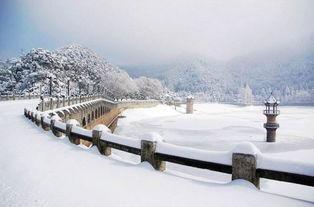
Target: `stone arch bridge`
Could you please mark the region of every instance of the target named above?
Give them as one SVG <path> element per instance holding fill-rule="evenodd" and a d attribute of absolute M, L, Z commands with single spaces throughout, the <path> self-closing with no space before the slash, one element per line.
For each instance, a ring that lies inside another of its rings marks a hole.
<path fill-rule="evenodd" d="M 75 97 L 72 99 L 67 99 L 51 98 L 41 101 L 37 108 L 42 111 L 46 113 L 55 113 L 65 122 L 71 119 L 77 120 L 83 128 L 87 129 L 91 129 L 95 126 L 99 124 L 104 124 L 113 132 L 116 128 L 118 119 L 120 116 L 121 112 L 127 108 L 148 107 L 156 106 L 160 102 L 156 100 L 147 100 L 139 101 L 141 100 L 131 101 L 114 101 L 103 98 L 99 96 L 87 96 L 85 97 Z"/>

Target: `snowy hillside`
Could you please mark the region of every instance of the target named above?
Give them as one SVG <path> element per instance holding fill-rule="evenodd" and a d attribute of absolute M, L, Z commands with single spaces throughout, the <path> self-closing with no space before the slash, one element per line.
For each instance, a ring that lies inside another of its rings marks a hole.
<path fill-rule="evenodd" d="M 183 94 L 187 94 L 191 92 L 199 99 L 215 102 L 248 103 L 253 102 L 260 103 L 273 91 L 283 104 L 314 104 L 314 47 L 310 47 L 301 51 L 290 50 L 288 55 L 285 48 L 281 48 L 277 50 L 268 50 L 250 54 L 236 58 L 226 62 L 214 60 L 210 58 L 198 56 L 182 57 L 166 64 L 148 65 L 142 65 L 125 67 L 130 74 L 135 77 L 142 75 L 157 78 L 163 82 L 166 86 L 175 91 Z M 245 100 L 243 91 L 248 87 L 254 100 Z"/>
<path fill-rule="evenodd" d="M 137 98 L 159 98 L 164 94 L 165 90 L 158 80 L 150 79 L 145 78 L 145 81 L 140 81 L 144 78 L 134 81 L 126 72 L 108 62 L 89 49 L 76 44 L 73 44 L 54 51 L 50 51 L 42 49 L 34 49 L 19 58 L 8 60 L 4 62 L 0 62 L 0 94 L 23 93 L 29 92 L 34 93 L 39 93 L 41 86 L 44 93 L 48 93 L 49 81 L 49 77 L 53 77 L 53 94 L 56 95 L 66 94 L 66 82 L 70 78 L 72 94 L 77 94 L 80 87 L 82 93 L 89 93 L 99 91 L 103 91 L 109 96 L 113 98 L 126 98 L 130 97 Z M 154 87 L 154 93 L 149 92 L 148 90 L 152 91 L 151 87 Z"/>

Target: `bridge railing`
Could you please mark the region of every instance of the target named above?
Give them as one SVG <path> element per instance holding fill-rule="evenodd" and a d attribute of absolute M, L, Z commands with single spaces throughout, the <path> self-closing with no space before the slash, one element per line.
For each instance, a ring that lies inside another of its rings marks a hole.
<path fill-rule="evenodd" d="M 6 101 L 21 100 L 35 99 L 39 99 L 40 97 L 40 95 L 36 94 L 15 94 L 11 95 L 0 95 L 0 101 Z"/>
<path fill-rule="evenodd" d="M 88 141 L 98 148 L 99 152 L 107 156 L 111 154 L 111 148 L 127 152 L 141 156 L 141 161 L 147 161 L 157 170 L 162 171 L 166 169 L 166 162 L 170 162 L 187 166 L 216 171 L 233 175 L 231 179 L 245 179 L 252 183 L 259 188 L 259 179 L 263 178 L 305 185 L 314 187 L 314 165 L 272 158 L 262 153 L 251 143 L 245 143 L 241 144 L 231 151 L 209 151 L 170 144 L 165 142 L 160 139 L 153 136 L 141 139 L 138 139 L 111 134 L 104 130 L 87 130 L 69 123 L 65 123 L 60 120 L 56 120 L 54 117 L 41 112 L 24 109 L 24 115 L 40 126 L 46 131 L 51 130 L 55 136 L 61 136 L 66 135 L 72 143 L 79 144 L 79 140 L 83 140 Z"/>
<path fill-rule="evenodd" d="M 149 107 L 159 104 L 160 102 L 159 100 L 155 100 L 151 99 L 153 100 L 127 100 L 117 101 L 116 104 L 117 102 L 117 107 L 120 108 L 130 108 L 145 107 Z"/>
<path fill-rule="evenodd" d="M 97 94 L 98 95 L 90 95 L 78 96 L 74 96 L 64 97 L 66 96 L 60 97 L 50 97 L 42 98 L 41 102 L 39 103 L 37 108 L 38 108 L 39 111 L 44 111 L 51 110 L 63 107 L 70 106 L 76 104 L 82 103 L 88 101 L 95 100 L 101 98 L 102 98 L 102 96 Z"/>

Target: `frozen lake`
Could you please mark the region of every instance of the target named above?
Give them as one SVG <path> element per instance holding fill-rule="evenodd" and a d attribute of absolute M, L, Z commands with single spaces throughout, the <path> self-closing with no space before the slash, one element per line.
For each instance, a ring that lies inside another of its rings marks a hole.
<path fill-rule="evenodd" d="M 246 106 L 248 107 L 220 104 L 195 104 L 194 108 L 195 110 L 194 114 L 184 114 L 185 109 L 183 105 L 176 110 L 171 106 L 162 105 L 152 108 L 135 109 L 127 110 L 123 113 L 126 117 L 125 119 L 120 119 L 116 133 L 135 137 L 139 137 L 148 132 L 157 132 L 168 142 L 176 144 L 211 150 L 230 150 L 238 143 L 244 141 L 249 141 L 254 143 L 262 152 L 267 153 L 289 152 L 301 150 L 314 150 L 314 137 L 313 133 L 314 125 L 314 107 L 280 106 L 281 113 L 277 118 L 280 127 L 277 131 L 277 143 L 265 143 L 266 131 L 263 127 L 263 123 L 266 121 L 266 117 L 262 114 L 263 106 Z"/>
<path fill-rule="evenodd" d="M 264 153 L 273 153 L 273 156 L 277 156 L 284 159 L 292 159 L 304 162 L 310 162 L 314 163 L 314 160 L 309 158 L 314 157 L 314 137 L 313 133 L 314 125 L 314 107 L 290 106 L 283 106 L 279 107 L 281 114 L 276 118 L 281 127 L 277 131 L 277 140 L 274 144 L 265 142 L 266 138 L 266 130 L 262 127 L 267 118 L 262 114 L 263 106 L 240 106 L 221 104 L 194 104 L 194 114 L 185 114 L 185 106 L 179 107 L 175 110 L 173 106 L 161 105 L 151 108 L 132 109 L 124 111 L 125 118 L 119 120 L 118 126 L 116 132 L 118 134 L 135 137 L 143 137 L 145 133 L 152 132 L 157 132 L 163 137 L 165 141 L 175 144 L 210 150 L 230 150 L 238 143 L 245 141 L 249 141 L 253 143 Z"/>
<path fill-rule="evenodd" d="M 166 142 L 190 147 L 218 151 L 230 150 L 237 144 L 244 141 L 248 141 L 253 143 L 259 148 L 261 152 L 276 158 L 314 164 L 314 137 L 313 133 L 314 125 L 314 107 L 290 106 L 280 106 L 281 114 L 276 118 L 281 127 L 277 131 L 277 141 L 274 143 L 266 143 L 266 130 L 262 127 L 267 118 L 262 114 L 263 106 L 240 106 L 221 104 L 194 104 L 194 114 L 185 114 L 185 106 L 179 107 L 175 110 L 173 106 L 161 105 L 151 108 L 128 109 L 122 113 L 126 118 L 120 119 L 115 133 L 136 138 L 142 138 L 151 132 L 156 132 L 160 134 Z M 312 187 L 264 179 L 261 179 L 261 191 L 289 196 L 314 202 L 314 192 Z M 171 163 L 167 163 L 167 172 L 174 175 L 203 181 L 207 181 L 217 183 L 228 183 L 230 180 L 230 176 L 226 174 L 179 165 Z M 126 153 L 115 151 L 117 155 L 126 159 L 139 162 L 138 158 L 130 156 Z"/>

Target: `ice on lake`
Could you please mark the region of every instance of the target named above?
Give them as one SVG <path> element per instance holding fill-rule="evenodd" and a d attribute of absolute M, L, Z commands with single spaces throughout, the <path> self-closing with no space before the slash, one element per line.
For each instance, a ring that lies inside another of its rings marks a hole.
<path fill-rule="evenodd" d="M 281 113 L 277 118 L 280 127 L 277 131 L 277 140 L 274 144 L 265 142 L 266 138 L 266 130 L 262 127 L 267 118 L 262 114 L 263 106 L 241 106 L 222 104 L 194 104 L 194 114 L 185 114 L 185 106 L 177 107 L 175 111 L 174 106 L 160 105 L 152 108 L 130 109 L 123 112 L 126 118 L 119 120 L 118 126 L 116 132 L 118 134 L 135 137 L 140 137 L 144 134 L 150 132 L 157 132 L 163 137 L 165 141 L 174 144 L 210 150 L 230 150 L 237 144 L 244 141 L 249 141 L 253 143 L 264 153 L 271 153 L 275 156 L 285 159 L 291 159 L 303 162 L 314 162 L 310 157 L 314 157 L 314 137 L 313 133 L 314 125 L 314 107 L 308 106 L 279 106 Z"/>

